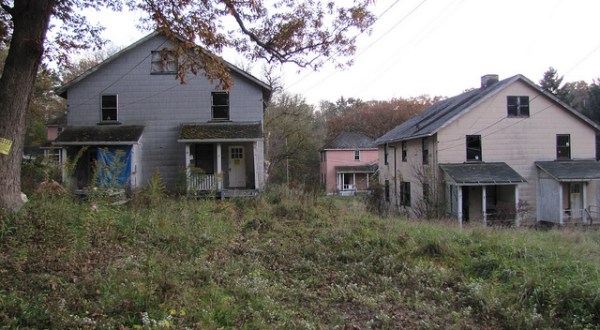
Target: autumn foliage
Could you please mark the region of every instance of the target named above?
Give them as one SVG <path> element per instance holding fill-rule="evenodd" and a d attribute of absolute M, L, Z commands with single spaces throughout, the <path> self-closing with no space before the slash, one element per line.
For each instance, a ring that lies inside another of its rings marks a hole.
<path fill-rule="evenodd" d="M 388 101 L 371 101 L 362 103 L 358 106 L 342 112 L 341 114 L 332 116 L 327 116 L 326 120 L 327 134 L 327 140 L 331 140 L 342 132 L 349 131 L 361 131 L 370 136 L 376 138 L 382 135 L 434 103 L 440 100 L 440 97 L 430 97 L 425 95 L 423 96 L 408 98 L 395 98 Z"/>

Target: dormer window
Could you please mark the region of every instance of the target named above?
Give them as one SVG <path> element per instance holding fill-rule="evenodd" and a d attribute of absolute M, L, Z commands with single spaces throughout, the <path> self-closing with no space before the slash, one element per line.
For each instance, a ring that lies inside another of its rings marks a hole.
<path fill-rule="evenodd" d="M 117 117 L 118 111 L 118 99 L 117 95 L 101 95 L 101 121 L 106 122 L 115 122 L 119 119 Z"/>
<path fill-rule="evenodd" d="M 530 117 L 529 104 L 529 96 L 507 96 L 507 113 L 508 117 Z"/>
<path fill-rule="evenodd" d="M 229 94 L 226 92 L 211 92 L 212 106 L 212 120 L 230 120 L 229 109 Z"/>
<path fill-rule="evenodd" d="M 151 51 L 151 74 L 173 74 L 177 73 L 178 67 L 177 59 L 174 51 L 164 50 L 159 51 Z"/>

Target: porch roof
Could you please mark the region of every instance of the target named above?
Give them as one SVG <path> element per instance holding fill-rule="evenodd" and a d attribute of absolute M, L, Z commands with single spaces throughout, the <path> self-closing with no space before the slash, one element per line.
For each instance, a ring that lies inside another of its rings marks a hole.
<path fill-rule="evenodd" d="M 539 161 L 535 162 L 536 166 L 558 181 L 566 182 L 571 181 L 579 181 L 600 180 L 600 162 L 593 160 L 566 160 L 564 161 Z"/>
<path fill-rule="evenodd" d="M 335 169 L 336 173 L 372 173 L 376 172 L 378 168 L 378 164 L 372 164 L 370 165 L 348 166 L 336 166 Z"/>
<path fill-rule="evenodd" d="M 215 122 L 213 123 L 198 123 L 182 124 L 180 132 L 178 142 L 201 142 L 222 141 L 257 140 L 263 138 L 262 126 L 260 122 Z"/>
<path fill-rule="evenodd" d="M 472 163 L 446 164 L 440 164 L 440 166 L 444 172 L 448 175 L 455 184 L 462 185 L 488 185 L 515 184 L 527 182 L 526 180 L 508 165 L 503 162 L 484 163 L 484 162 Z"/>
<path fill-rule="evenodd" d="M 144 126 L 139 126 L 135 125 L 131 126 L 121 125 L 99 125 L 97 126 L 90 126 L 68 127 L 61 133 L 59 135 L 53 143 L 53 145 L 122 145 L 137 144 L 144 130 Z"/>

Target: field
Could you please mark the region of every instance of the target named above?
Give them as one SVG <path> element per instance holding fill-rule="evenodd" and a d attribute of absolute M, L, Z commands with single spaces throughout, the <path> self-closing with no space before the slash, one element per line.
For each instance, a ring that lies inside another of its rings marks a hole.
<path fill-rule="evenodd" d="M 0 224 L 0 328 L 164 329 L 398 329 L 600 329 L 600 232 L 569 229 L 542 231 L 520 229 L 460 228 L 449 222 L 409 221 L 399 217 L 381 218 L 366 212 L 363 200 L 307 196 L 298 192 L 279 189 L 258 197 L 218 201 L 167 197 L 159 193 L 140 194 L 124 205 L 114 206 L 100 196 L 81 201 L 68 197 L 34 196 L 18 213 L 1 216 Z"/>

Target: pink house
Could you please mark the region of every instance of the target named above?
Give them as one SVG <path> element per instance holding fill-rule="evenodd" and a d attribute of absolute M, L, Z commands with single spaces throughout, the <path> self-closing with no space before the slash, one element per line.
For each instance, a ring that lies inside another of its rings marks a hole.
<path fill-rule="evenodd" d="M 366 192 L 370 187 L 369 181 L 371 177 L 377 170 L 378 154 L 377 147 L 374 143 L 374 139 L 360 132 L 343 132 L 321 149 L 321 160 L 320 173 L 321 183 L 325 186 L 327 194 L 353 195 L 358 192 Z"/>
<path fill-rule="evenodd" d="M 61 151 L 60 147 L 51 146 L 53 141 L 54 141 L 67 125 L 66 115 L 49 120 L 46 125 L 47 129 L 47 143 L 41 147 L 44 151 L 44 157 L 47 159 L 57 163 L 57 164 L 61 163 Z"/>

